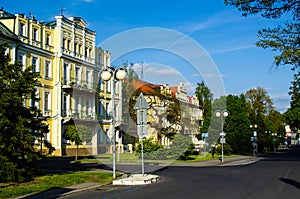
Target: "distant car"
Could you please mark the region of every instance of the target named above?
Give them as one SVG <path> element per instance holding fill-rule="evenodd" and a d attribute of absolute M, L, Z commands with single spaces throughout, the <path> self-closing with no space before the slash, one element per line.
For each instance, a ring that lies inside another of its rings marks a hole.
<path fill-rule="evenodd" d="M 202 145 L 198 144 L 195 144 L 194 152 L 195 151 L 199 152 L 203 151 L 203 149 Z"/>

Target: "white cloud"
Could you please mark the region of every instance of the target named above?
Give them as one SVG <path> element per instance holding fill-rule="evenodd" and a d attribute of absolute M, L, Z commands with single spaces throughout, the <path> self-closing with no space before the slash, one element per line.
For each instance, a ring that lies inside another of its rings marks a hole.
<path fill-rule="evenodd" d="M 244 19 L 241 16 L 237 15 L 235 15 L 234 10 L 235 9 L 226 9 L 213 15 L 204 21 L 188 23 L 185 25 L 181 27 L 178 28 L 181 29 L 184 31 L 190 32 L 194 32 L 205 29 L 209 29 L 214 27 L 221 26 L 225 24 L 234 23 L 241 23 L 239 22 Z"/>
<path fill-rule="evenodd" d="M 203 75 L 208 78 L 213 78 L 226 77 L 225 75 L 221 74 L 208 73 Z"/>
<path fill-rule="evenodd" d="M 211 51 L 209 53 L 210 55 L 221 54 L 235 51 L 244 50 L 244 49 L 257 48 L 254 44 L 252 45 L 240 46 L 236 46 L 229 48 L 220 49 Z"/>

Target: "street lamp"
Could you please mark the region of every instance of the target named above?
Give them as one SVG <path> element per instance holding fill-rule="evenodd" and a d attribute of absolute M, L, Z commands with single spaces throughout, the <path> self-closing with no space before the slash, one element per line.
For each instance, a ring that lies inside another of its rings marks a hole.
<path fill-rule="evenodd" d="M 251 138 L 253 142 L 252 144 L 253 146 L 253 156 L 255 156 L 257 145 L 256 141 L 257 139 L 257 133 L 254 129 L 253 133 L 253 137 Z M 254 125 L 250 125 L 250 128 L 255 128 L 256 130 L 257 126 L 255 123 Z"/>
<path fill-rule="evenodd" d="M 276 151 L 276 141 L 277 133 L 273 133 L 271 134 L 273 138 L 273 150 L 275 154 Z"/>
<path fill-rule="evenodd" d="M 112 134 L 112 150 L 113 168 L 113 178 L 116 178 L 116 134 L 115 129 L 116 119 L 115 100 L 115 89 L 116 83 L 117 81 L 125 79 L 126 75 L 126 70 L 123 68 L 118 68 L 108 67 L 103 70 L 102 70 L 100 75 L 102 80 L 107 81 L 111 80 L 112 82 L 112 103 L 111 101 L 113 111 L 112 118 L 112 126 L 111 130 Z"/>
<path fill-rule="evenodd" d="M 223 144 L 225 143 L 225 138 L 223 138 L 227 135 L 226 134 L 223 130 L 224 124 L 224 117 L 227 117 L 229 115 L 229 111 L 225 110 L 222 111 L 218 110 L 215 113 L 216 117 L 220 117 L 221 121 L 221 132 L 220 134 L 221 138 L 220 142 L 221 140 L 222 149 L 222 153 L 221 162 L 224 162 L 224 148 Z"/>

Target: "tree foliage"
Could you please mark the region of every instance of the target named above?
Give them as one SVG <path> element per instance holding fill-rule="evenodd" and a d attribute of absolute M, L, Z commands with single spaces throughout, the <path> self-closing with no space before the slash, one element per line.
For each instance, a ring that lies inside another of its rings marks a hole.
<path fill-rule="evenodd" d="M 249 117 L 252 117 L 252 119 L 256 119 L 254 118 L 257 117 L 264 115 L 267 115 L 273 111 L 274 110 L 273 103 L 269 95 L 268 95 L 266 90 L 260 87 L 256 87 L 258 88 L 249 89 L 251 90 L 246 91 L 245 96 L 247 100 L 248 107 L 251 109 L 253 114 Z"/>
<path fill-rule="evenodd" d="M 200 106 L 202 106 L 204 110 L 203 115 L 204 119 L 202 128 L 201 129 L 201 133 L 203 132 L 207 132 L 210 124 L 210 120 L 211 112 L 212 105 L 213 95 L 210 90 L 205 84 L 203 81 L 201 83 L 197 83 L 197 85 L 195 93 L 196 96 L 199 101 Z"/>
<path fill-rule="evenodd" d="M 10 64 L 9 56 L 6 52 L 6 49 L 10 47 L 5 43 L 0 43 L 0 133 L 0 182 L 13 181 L 19 181 L 30 180 L 35 172 L 37 172 L 36 161 L 40 154 L 35 151 L 33 144 L 36 137 L 41 133 L 46 133 L 48 128 L 43 122 L 45 120 L 39 110 L 35 107 L 28 107 L 24 106 L 27 99 L 38 100 L 35 95 L 35 88 L 38 84 L 38 74 L 32 72 L 33 66 L 28 67 L 24 70 L 22 70 L 23 66 L 18 62 L 14 64 Z"/>
<path fill-rule="evenodd" d="M 260 13 L 263 17 L 267 18 L 271 18 L 275 19 L 280 18 L 284 15 L 285 17 L 289 17 L 289 19 L 284 25 L 280 25 L 276 28 L 272 29 L 268 28 L 263 29 L 258 32 L 258 36 L 260 40 L 256 43 L 258 47 L 266 48 L 270 48 L 274 51 L 278 51 L 280 53 L 274 57 L 274 65 L 276 66 L 288 64 L 292 66 L 292 70 L 300 69 L 300 26 L 299 22 L 300 14 L 300 0 L 247 0 L 243 1 L 239 0 L 224 0 L 225 4 L 235 6 L 240 12 L 241 10 L 243 16 Z"/>
<path fill-rule="evenodd" d="M 67 126 L 63 135 L 63 136 L 66 140 L 70 140 L 70 141 L 75 143 L 76 147 L 76 153 L 75 160 L 79 159 L 78 158 L 78 147 L 84 142 L 88 143 L 91 142 L 93 134 L 90 128 L 85 125 L 80 124 L 76 125 L 75 124 L 71 124 Z"/>
<path fill-rule="evenodd" d="M 290 91 L 289 93 L 291 97 L 290 107 L 285 113 L 285 119 L 287 123 L 288 124 L 290 125 L 292 129 L 300 129 L 300 70 L 298 73 L 294 74 L 294 79 L 292 82 L 292 86 L 290 87 Z"/>
<path fill-rule="evenodd" d="M 246 106 L 246 99 L 244 95 L 243 94 L 239 96 L 231 95 L 227 96 L 226 103 L 227 101 L 227 109 L 230 113 L 226 119 L 226 123 L 224 129 L 226 133 L 226 142 L 231 146 L 233 153 L 238 154 L 244 154 L 249 153 L 250 150 L 251 152 L 251 143 L 250 138 L 252 134 L 249 128 L 250 122 Z"/>
<path fill-rule="evenodd" d="M 177 134 L 172 141 L 171 145 L 170 146 L 165 148 L 164 149 L 162 145 L 156 143 L 152 138 L 144 140 L 143 144 L 144 148 L 144 158 L 147 159 L 156 159 L 165 160 L 169 159 L 173 160 L 180 159 L 187 159 L 193 152 L 195 147 L 191 141 L 187 136 L 179 134 Z M 136 155 L 141 156 L 141 143 L 140 141 L 137 147 L 136 154 Z"/>

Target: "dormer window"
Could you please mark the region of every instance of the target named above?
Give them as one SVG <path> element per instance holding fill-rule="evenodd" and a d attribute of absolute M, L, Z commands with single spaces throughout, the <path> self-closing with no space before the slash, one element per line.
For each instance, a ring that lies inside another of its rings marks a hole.
<path fill-rule="evenodd" d="M 38 29 L 37 28 L 33 28 L 33 39 L 34 41 L 38 41 Z"/>
<path fill-rule="evenodd" d="M 22 36 L 26 36 L 25 28 L 25 24 L 24 23 L 20 23 L 19 35 Z"/>

